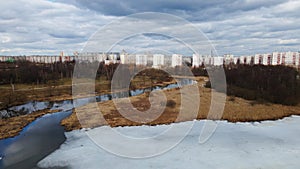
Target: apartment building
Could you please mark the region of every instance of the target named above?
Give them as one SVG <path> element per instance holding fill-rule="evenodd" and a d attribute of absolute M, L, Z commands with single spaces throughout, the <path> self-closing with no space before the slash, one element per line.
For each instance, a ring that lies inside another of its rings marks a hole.
<path fill-rule="evenodd" d="M 162 68 L 160 67 L 164 66 L 164 55 L 162 54 L 153 54 L 153 63 L 152 67 L 155 68 Z"/>
<path fill-rule="evenodd" d="M 182 55 L 178 54 L 172 54 L 172 61 L 171 66 L 174 67 L 178 66 L 182 66 Z"/>

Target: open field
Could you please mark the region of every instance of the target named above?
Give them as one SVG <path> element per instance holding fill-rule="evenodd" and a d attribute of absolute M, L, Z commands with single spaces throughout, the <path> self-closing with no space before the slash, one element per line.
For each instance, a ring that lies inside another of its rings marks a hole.
<path fill-rule="evenodd" d="M 34 84 L 31 85 L 27 84 L 15 84 L 13 88 L 9 85 L 0 85 L 0 110 L 11 107 L 17 105 L 23 104 L 27 102 L 35 100 L 36 101 L 56 101 L 69 100 L 73 99 L 72 92 L 72 79 L 63 79 L 56 82 L 49 82 L 49 84 L 42 84 L 38 85 Z M 97 79 L 93 82 L 83 81 L 77 85 L 82 85 L 83 88 L 95 87 L 95 92 L 94 94 L 98 95 L 110 93 L 111 85 L 110 81 L 102 77 L 101 79 Z M 163 86 L 174 82 L 175 81 L 159 82 L 152 83 L 147 77 L 145 78 L 139 77 L 135 77 L 131 82 L 133 87 L 141 89 L 142 88 L 146 88 L 150 87 L 154 85 L 159 86 Z M 87 97 L 87 95 L 83 95 L 79 97 Z"/>
<path fill-rule="evenodd" d="M 135 122 L 129 120 L 125 118 L 119 113 L 113 101 L 108 101 L 97 104 L 99 105 L 91 104 L 82 107 L 75 110 L 71 116 L 63 120 L 62 123 L 66 128 L 67 131 L 83 128 L 93 128 L 98 126 L 107 125 L 107 124 L 113 127 L 120 126 L 150 125 L 166 124 L 175 122 L 192 120 L 195 119 L 192 113 L 193 106 L 190 111 L 184 112 L 183 117 L 178 120 L 178 114 L 181 107 L 180 104 L 180 89 L 172 89 L 170 90 L 163 90 L 169 102 L 172 103 L 171 99 L 176 103 L 172 105 L 167 105 L 162 114 L 156 119 L 150 122 L 142 122 L 153 117 L 152 112 L 139 114 L 128 111 L 125 115 L 127 117 L 134 117 Z M 218 115 L 219 112 L 208 115 L 211 103 L 211 89 L 202 87 L 205 78 L 198 78 L 198 84 L 200 96 L 200 107 L 196 119 L 219 119 L 226 120 L 230 122 L 245 122 L 269 120 L 275 120 L 292 115 L 300 115 L 300 106 L 287 106 L 278 104 L 266 103 L 259 103 L 231 96 L 227 96 L 223 115 Z M 146 94 L 132 97 L 130 99 L 133 105 L 137 110 L 144 111 L 150 108 L 150 104 L 147 92 Z M 100 109 L 104 119 L 99 116 L 98 108 Z M 185 86 L 182 88 L 187 88 L 191 86 Z M 77 117 L 80 117 L 80 124 L 79 122 Z"/>
<path fill-rule="evenodd" d="M 69 131 L 84 128 L 92 128 L 104 125 L 109 125 L 113 127 L 120 126 L 154 125 L 193 120 L 194 119 L 220 119 L 232 122 L 245 122 L 269 120 L 275 120 L 292 115 L 300 115 L 300 106 L 287 106 L 278 104 L 266 103 L 259 103 L 255 101 L 250 101 L 237 97 L 227 96 L 224 111 L 224 113 L 220 116 L 213 114 L 208 115 L 211 103 L 211 89 L 202 87 L 207 79 L 206 77 L 197 77 L 199 93 L 200 93 L 200 108 L 196 116 L 190 112 L 194 109 L 193 104 L 189 106 L 191 111 L 183 112 L 183 116 L 179 119 L 178 118 L 179 111 L 181 108 L 181 98 L 180 89 L 173 89 L 163 90 L 166 96 L 167 100 L 166 106 L 162 105 L 160 107 L 165 107 L 162 114 L 156 119 L 152 112 L 147 112 L 150 108 L 149 93 L 145 93 L 141 95 L 132 97 L 129 98 L 135 109 L 140 111 L 143 113 L 133 113 L 127 106 L 121 106 L 123 111 L 126 114 L 120 114 L 113 101 L 107 101 L 94 104 L 89 104 L 76 109 L 69 117 L 63 120 L 61 124 Z M 1 139 L 17 135 L 25 126 L 39 117 L 47 113 L 51 113 L 48 109 L 30 114 L 0 120 L 0 127 Z M 100 108 L 104 119 L 99 116 L 98 108 Z M 127 99 L 118 99 L 118 105 Z M 159 106 L 154 106 L 152 110 L 158 110 Z M 124 116 L 134 119 L 134 121 L 124 118 Z M 192 86 L 184 86 L 183 89 L 191 87 Z M 160 85 L 165 85 L 172 82 L 170 82 Z M 80 117 L 80 122 L 79 124 L 78 117 Z M 67 98 L 72 96 L 66 96 L 65 98 Z M 150 120 L 154 118 L 156 120 Z"/>
<path fill-rule="evenodd" d="M 18 102 L 14 102 L 15 105 L 24 103 L 28 101 L 34 100 L 41 101 L 52 101 L 69 100 L 73 99 L 72 93 L 71 91 L 72 87 L 71 85 L 71 81 L 68 81 L 69 84 L 61 84 L 60 86 L 56 86 L 52 97 L 47 93 L 49 92 L 47 86 L 41 86 L 32 90 L 30 85 L 17 85 L 15 89 L 14 97 L 20 101 Z M 53 113 L 59 111 L 52 111 L 48 109 L 44 109 L 46 110 L 37 111 L 30 114 L 22 115 L 5 119 L 0 119 L 0 139 L 16 136 L 21 132 L 23 128 L 36 119 L 44 115 L 49 113 Z M 97 81 L 95 87 L 96 93 L 93 95 L 97 95 L 110 93 L 110 85 L 109 81 L 105 80 Z M 138 78 L 134 78 L 133 84 L 138 88 L 145 88 L 150 87 L 155 84 L 150 83 L 147 79 L 145 81 Z M 9 88 L 9 86 L 0 86 L 0 90 L 3 94 L 0 98 L 3 100 L 8 99 L 4 96 L 7 91 L 6 87 Z M 173 79 L 172 81 L 166 82 L 155 83 L 156 86 L 165 86 L 169 84 L 174 83 Z M 84 83 L 80 83 L 84 88 L 88 85 Z M 90 95 L 83 95 L 79 97 L 86 97 Z M 23 96 L 26 95 L 27 97 Z"/>

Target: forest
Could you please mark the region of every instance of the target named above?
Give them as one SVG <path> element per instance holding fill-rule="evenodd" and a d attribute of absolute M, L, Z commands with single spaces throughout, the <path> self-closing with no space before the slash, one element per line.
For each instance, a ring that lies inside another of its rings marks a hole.
<path fill-rule="evenodd" d="M 0 84 L 46 84 L 50 81 L 56 81 L 60 79 L 67 78 L 72 78 L 73 76 L 75 66 L 75 62 L 58 62 L 49 64 L 43 63 L 34 63 L 26 61 L 17 61 L 19 62 L 7 63 L 9 62 L 0 63 Z M 84 76 L 87 74 L 95 73 L 96 77 L 105 76 L 107 80 L 111 80 L 115 69 L 118 67 L 118 64 L 114 64 L 106 65 L 102 62 L 87 63 L 81 62 L 83 63 L 77 64 L 77 69 L 82 69 L 86 71 L 80 72 L 75 75 L 78 76 Z M 91 68 L 98 66 L 97 72 Z"/>
<path fill-rule="evenodd" d="M 300 101 L 300 85 L 299 72 L 294 68 L 280 65 L 276 66 L 254 65 L 241 65 L 237 65 L 224 67 L 226 78 L 227 86 L 227 95 L 241 97 L 248 100 L 255 100 L 261 103 L 268 102 L 286 105 L 297 105 Z M 223 68 L 221 67 L 209 71 L 216 71 Z M 207 82 L 206 87 L 211 87 L 210 82 Z"/>
<path fill-rule="evenodd" d="M 245 99 L 256 100 L 262 99 L 274 103 L 278 103 L 286 105 L 295 105 L 299 103 L 300 99 L 300 87 L 299 72 L 295 68 L 284 66 L 271 66 L 255 65 L 251 66 L 245 65 L 239 65 L 236 67 L 231 69 L 227 68 L 225 70 L 228 88 L 227 93 L 229 95 L 233 95 L 245 98 Z"/>

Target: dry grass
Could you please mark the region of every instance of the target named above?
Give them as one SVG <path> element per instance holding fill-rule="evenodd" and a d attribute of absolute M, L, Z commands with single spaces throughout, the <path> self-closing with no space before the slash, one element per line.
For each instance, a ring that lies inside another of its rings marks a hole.
<path fill-rule="evenodd" d="M 19 117 L 14 117 L 6 119 L 0 119 L 0 139 L 3 139 L 15 136 L 19 134 L 22 130 L 23 128 L 36 119 L 46 114 L 58 112 L 58 110 L 56 111 L 52 111 L 48 109 L 46 109 L 44 110 L 38 111 L 30 114 L 18 116 Z"/>
<path fill-rule="evenodd" d="M 71 86 L 66 85 L 62 85 L 58 86 L 52 90 L 52 96 L 49 95 L 49 88 L 44 88 L 32 90 L 27 86 L 23 86 L 25 90 L 15 91 L 13 94 L 11 102 L 13 102 L 13 104 L 9 106 L 21 104 L 31 100 L 44 101 L 44 100 L 51 101 L 69 100 L 73 99 L 71 90 Z M 51 111 L 48 109 L 38 111 L 30 114 L 13 117 L 6 119 L 0 119 L 0 139 L 2 139 L 15 136 L 19 134 L 25 126 L 26 126 L 37 118 L 49 113 L 58 112 L 56 111 Z M 110 85 L 109 81 L 102 81 L 100 82 L 96 82 L 95 90 L 97 95 L 110 93 Z M 0 88 L 0 92 L 2 92 L 2 95 L 0 95 L 0 102 L 2 102 L 2 106 L 0 106 L 0 109 L 4 107 L 7 103 L 7 98 L 10 93 L 6 88 Z M 77 117 L 72 114 L 69 118 L 73 123 L 67 128 L 79 128 L 76 126 L 82 126 L 78 122 Z M 136 78 L 134 84 L 140 88 L 145 88 L 149 87 L 154 84 L 148 83 L 142 83 Z M 165 86 L 169 84 L 174 83 L 174 80 L 169 82 L 161 82 L 154 85 L 161 86 Z M 85 97 L 95 95 L 95 93 L 89 95 L 84 94 L 77 97 Z M 93 113 L 93 109 L 89 110 L 89 114 Z M 84 88 L 88 88 L 86 84 L 84 84 Z M 109 116 L 114 116 L 114 114 L 110 114 Z M 88 119 L 90 121 L 94 119 Z M 108 104 L 107 102 L 103 105 Z M 108 106 L 103 106 L 108 108 Z"/>
<path fill-rule="evenodd" d="M 17 105 L 23 104 L 32 100 L 39 101 L 56 101 L 69 100 L 73 99 L 72 90 L 71 79 L 64 79 L 63 82 L 59 82 L 58 81 L 59 85 L 53 86 L 49 84 L 43 85 L 39 85 L 15 84 L 15 90 L 13 93 L 10 85 L 0 85 L 0 110 Z M 100 80 L 98 79 L 90 83 L 89 84 L 87 80 L 83 81 L 79 81 L 79 91 L 76 92 L 80 94 L 75 97 L 87 97 L 91 96 L 96 95 L 106 94 L 111 92 L 111 86 L 110 81 L 102 79 Z M 132 82 L 135 87 L 141 89 L 150 87 L 154 85 L 157 86 L 164 86 L 175 82 L 173 81 L 165 82 L 161 82 L 153 84 L 151 82 L 148 78 L 145 82 L 141 77 L 135 77 Z M 90 89 L 95 87 L 95 93 L 87 94 L 85 90 Z"/>
<path fill-rule="evenodd" d="M 191 94 L 180 93 L 180 89 L 171 89 L 162 91 L 165 93 L 167 101 L 167 106 L 162 105 L 162 100 L 156 100 L 157 104 L 150 106 L 149 93 L 147 93 L 129 98 L 134 108 L 133 110 L 125 104 L 126 98 L 117 100 L 117 103 L 122 105 L 115 106 L 114 101 L 109 101 L 86 105 L 76 109 L 68 118 L 64 119 L 61 123 L 65 127 L 67 131 L 83 128 L 92 128 L 104 125 L 109 125 L 113 127 L 120 126 L 152 125 L 165 124 L 196 119 L 220 119 L 227 120 L 231 122 L 238 122 L 270 120 L 275 120 L 292 115 L 300 115 L 300 106 L 287 106 L 276 104 L 267 103 L 265 104 L 252 104 L 254 103 L 237 97 L 233 98 L 232 96 L 227 97 L 224 109 L 224 113 L 222 115 L 218 109 L 214 109 L 216 113 L 208 114 L 211 103 L 211 90 L 207 88 L 201 87 L 204 83 L 205 77 L 199 77 L 197 78 L 200 97 L 200 107 L 195 117 L 193 113 L 194 108 L 192 99 L 188 101 L 188 106 L 184 108 L 181 107 L 181 97 L 187 96 L 193 98 Z M 26 115 L 0 120 L 0 131 L 1 135 L 0 139 L 11 137 L 16 135 L 28 124 L 44 114 L 51 113 L 49 110 L 43 110 Z M 157 118 L 154 112 L 159 111 L 161 107 L 165 108 L 162 113 Z M 67 96 L 57 96 L 57 99 L 65 99 L 72 96 L 65 95 Z M 184 110 L 183 116 L 178 117 L 180 110 Z M 182 90 L 190 87 L 192 86 L 184 86 Z M 172 82 L 160 84 L 165 85 Z M 138 109 L 139 113 L 133 111 Z M 120 111 L 124 112 L 121 114 L 118 112 Z M 80 120 L 80 124 L 78 120 L 78 116 Z M 169 106 L 168 103 L 172 103 Z M 99 112 L 101 109 L 101 115 Z"/>
<path fill-rule="evenodd" d="M 33 100 L 38 101 L 56 101 L 68 99 L 71 99 L 71 94 L 72 94 L 71 90 L 71 86 L 61 86 L 53 87 L 49 86 L 47 87 L 37 88 L 33 88 L 31 89 L 25 88 L 21 90 L 17 90 L 13 92 L 9 89 L 4 88 L 0 88 L 1 95 L 0 96 L 0 109 L 2 109 L 13 106 L 23 104 L 25 103 Z"/>
<path fill-rule="evenodd" d="M 149 121 L 149 119 L 154 119 L 152 113 L 146 111 L 151 107 L 149 101 L 148 94 L 132 97 L 130 99 L 133 106 L 141 113 L 137 113 L 125 106 L 119 105 L 117 109 L 113 101 L 108 101 L 96 104 L 90 104 L 75 110 L 70 117 L 67 118 L 62 121 L 62 125 L 64 125 L 68 131 L 83 128 L 92 128 L 104 125 L 109 125 L 113 127 L 120 126 L 152 125 L 165 124 L 182 121 L 186 121 L 196 119 L 218 119 L 227 120 L 231 122 L 242 122 L 270 120 L 277 120 L 292 115 L 300 115 L 300 106 L 287 106 L 269 103 L 265 104 L 254 104 L 250 101 L 235 97 L 230 96 L 226 98 L 224 113 L 220 113 L 221 110 L 215 107 L 211 109 L 215 111 L 209 114 L 211 102 L 211 89 L 203 88 L 202 85 L 204 82 L 205 78 L 198 78 L 198 84 L 200 96 L 200 108 L 196 117 L 192 114 L 193 105 L 190 105 L 190 108 L 184 108 L 185 111 L 183 116 L 179 118 L 178 117 L 180 109 L 182 109 L 181 104 L 181 97 L 180 90 L 178 89 L 165 90 L 164 92 L 167 98 L 168 102 L 172 100 L 176 103 L 175 106 L 167 106 L 161 115 L 154 120 Z M 120 109 L 126 114 L 119 114 Z M 119 99 L 120 103 L 124 102 L 124 99 Z M 182 88 L 187 88 L 191 86 L 185 86 Z M 157 107 L 160 105 L 156 105 L 153 107 Z M 101 109 L 101 113 L 97 110 Z M 77 116 L 80 120 L 80 124 L 79 122 Z M 133 121 L 129 119 L 135 119 Z"/>

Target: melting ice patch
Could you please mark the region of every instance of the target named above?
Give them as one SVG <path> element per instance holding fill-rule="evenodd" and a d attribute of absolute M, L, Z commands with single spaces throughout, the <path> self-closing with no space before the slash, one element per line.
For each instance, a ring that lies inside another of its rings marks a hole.
<path fill-rule="evenodd" d="M 46 158 L 39 162 L 38 166 L 43 168 L 56 167 L 63 167 L 67 166 L 71 168 L 78 169 L 120 168 L 127 169 L 168 168 L 188 168 L 193 169 L 206 168 L 220 168 L 224 169 L 241 168 L 247 169 L 260 168 L 265 168 L 269 169 L 278 168 L 300 168 L 300 135 L 300 117 L 296 116 L 295 116 L 276 121 L 267 121 L 260 123 L 230 123 L 223 121 L 218 121 L 218 128 L 210 139 L 203 144 L 199 144 L 199 135 L 205 121 L 196 121 L 191 131 L 179 145 L 165 153 L 151 158 L 139 159 L 133 159 L 120 157 L 109 153 L 99 147 L 89 139 L 83 130 L 74 131 L 66 133 L 67 141 L 57 150 Z M 167 125 L 160 126 L 117 127 L 117 130 L 124 133 L 132 133 L 135 137 L 140 131 L 143 135 L 147 130 L 153 134 L 159 134 Z M 170 125 L 181 125 L 179 123 Z"/>

